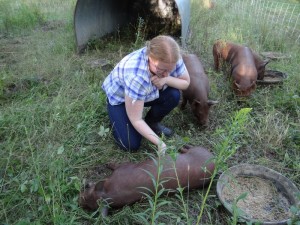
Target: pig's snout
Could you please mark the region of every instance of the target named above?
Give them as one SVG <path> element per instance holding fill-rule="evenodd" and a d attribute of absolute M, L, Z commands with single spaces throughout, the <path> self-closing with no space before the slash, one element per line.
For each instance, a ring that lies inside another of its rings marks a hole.
<path fill-rule="evenodd" d="M 84 189 L 88 189 L 92 187 L 91 186 L 94 184 L 91 182 L 89 182 L 85 184 Z"/>

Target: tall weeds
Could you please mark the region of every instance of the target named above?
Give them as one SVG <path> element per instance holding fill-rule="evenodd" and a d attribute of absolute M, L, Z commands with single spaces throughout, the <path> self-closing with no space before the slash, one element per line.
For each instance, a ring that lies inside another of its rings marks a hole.
<path fill-rule="evenodd" d="M 150 173 L 149 171 L 145 170 L 144 171 L 151 179 L 154 189 L 154 191 L 152 191 L 148 188 L 144 187 L 140 187 L 141 190 L 147 199 L 149 204 L 149 207 L 145 212 L 141 213 L 137 213 L 136 215 L 139 219 L 143 221 L 143 224 L 149 224 L 154 225 L 158 223 L 158 220 L 160 216 L 166 215 L 170 214 L 168 212 L 164 212 L 160 210 L 160 208 L 167 204 L 171 204 L 169 203 L 171 202 L 165 199 L 161 199 L 161 197 L 166 190 L 163 186 L 163 184 L 168 180 L 165 180 L 161 179 L 161 175 L 163 171 L 164 167 L 163 166 L 163 161 L 166 160 L 164 157 L 159 154 L 157 155 L 159 155 L 158 159 L 156 159 L 152 156 L 150 156 L 154 164 L 154 167 L 157 168 L 157 173 L 155 174 Z"/>
<path fill-rule="evenodd" d="M 35 4 L 31 4 L 29 5 L 21 1 L 18 4 L 8 0 L 4 0 L 0 2 L 0 11 L 2 15 L 2 19 L 0 21 L 0 30 L 7 32 L 18 31 L 21 29 L 31 29 L 38 25 L 39 25 L 45 22 L 45 17 L 39 8 Z"/>
<path fill-rule="evenodd" d="M 226 161 L 235 154 L 239 146 L 238 140 L 242 135 L 248 121 L 249 114 L 251 110 L 250 108 L 244 108 L 235 113 L 235 115 L 225 124 L 224 128 L 218 128 L 214 134 L 218 136 L 219 142 L 214 144 L 214 148 L 215 156 L 214 160 L 215 166 L 215 170 L 211 176 L 211 180 L 208 186 L 207 191 L 202 202 L 201 207 L 199 214 L 197 218 L 197 224 L 201 223 L 201 219 L 205 208 L 207 198 L 213 182 L 218 172 L 227 168 L 227 164 Z"/>

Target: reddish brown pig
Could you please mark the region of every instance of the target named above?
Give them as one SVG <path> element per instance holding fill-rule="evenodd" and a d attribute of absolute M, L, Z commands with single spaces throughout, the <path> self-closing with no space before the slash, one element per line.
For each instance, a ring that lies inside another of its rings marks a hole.
<path fill-rule="evenodd" d="M 188 101 L 190 105 L 193 113 L 197 120 L 199 124 L 205 126 L 208 124 L 209 112 L 211 106 L 217 103 L 217 101 L 208 100 L 208 96 L 210 88 L 208 78 L 205 72 L 201 62 L 198 57 L 194 54 L 183 54 L 183 60 L 189 73 L 190 77 L 190 84 L 187 89 L 182 91 L 183 100 L 181 106 L 182 110 L 186 105 Z"/>
<path fill-rule="evenodd" d="M 262 79 L 265 71 L 265 67 L 268 62 L 263 60 L 255 53 L 251 49 L 247 47 L 229 42 L 218 40 L 213 46 L 213 53 L 215 69 L 218 71 L 220 68 L 220 64 L 223 60 L 230 64 L 231 68 L 231 73 L 233 89 L 237 96 L 249 96 L 256 88 L 256 83 L 257 79 Z"/>
<path fill-rule="evenodd" d="M 104 202 L 106 206 L 102 211 L 104 217 L 107 213 L 107 207 L 118 208 L 128 204 L 131 204 L 141 199 L 145 193 L 149 194 L 148 190 L 154 191 L 154 187 L 153 180 L 149 174 L 152 174 L 156 181 L 158 172 L 157 165 L 158 159 L 149 159 L 139 163 L 125 163 L 114 167 L 114 170 L 110 177 L 91 185 L 80 193 L 79 201 L 79 205 L 84 208 L 94 210 L 98 208 L 97 202 L 100 201 Z M 188 189 L 203 188 L 210 180 L 215 167 L 214 163 L 210 160 L 214 157 L 209 151 L 201 147 L 197 147 L 185 146 L 178 155 L 175 161 L 168 155 L 161 157 L 161 162 L 163 166 L 159 181 L 163 181 L 162 186 L 168 191 L 175 191 L 178 186 L 178 181 L 182 188 Z"/>

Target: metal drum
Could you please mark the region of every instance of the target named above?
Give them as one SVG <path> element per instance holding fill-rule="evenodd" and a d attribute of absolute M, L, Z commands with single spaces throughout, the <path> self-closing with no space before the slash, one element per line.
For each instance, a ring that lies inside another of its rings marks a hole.
<path fill-rule="evenodd" d="M 128 23 L 138 21 L 139 17 L 147 21 L 147 26 L 151 31 L 147 38 L 151 38 L 159 34 L 166 34 L 180 37 L 182 46 L 185 46 L 188 33 L 190 17 L 190 0 L 78 0 L 74 12 L 74 26 L 76 39 L 77 51 L 82 52 L 86 47 L 89 40 L 100 38 L 105 35 L 116 31 Z M 175 29 L 177 24 L 179 28 L 179 31 Z"/>

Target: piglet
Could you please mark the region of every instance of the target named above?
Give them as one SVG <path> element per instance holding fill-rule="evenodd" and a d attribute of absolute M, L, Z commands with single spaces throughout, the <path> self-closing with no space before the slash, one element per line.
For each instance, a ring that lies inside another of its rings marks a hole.
<path fill-rule="evenodd" d="M 227 62 L 231 67 L 231 73 L 232 83 L 233 89 L 237 96 L 243 97 L 249 96 L 256 88 L 256 81 L 259 79 L 263 79 L 265 71 L 265 67 L 269 61 L 267 60 L 263 60 L 254 52 L 248 47 L 220 40 L 219 40 L 214 43 L 213 48 L 213 53 L 215 68 L 218 71 L 220 67 L 220 63 L 223 61 Z"/>
<path fill-rule="evenodd" d="M 129 205 L 140 200 L 146 193 L 151 194 L 155 189 L 153 182 L 153 178 L 151 178 L 150 174 L 155 178 L 156 182 L 162 182 L 162 184 L 159 188 L 164 188 L 166 192 L 174 192 L 179 186 L 186 190 L 189 189 L 203 188 L 210 180 L 215 167 L 215 166 L 212 160 L 213 156 L 207 149 L 200 147 L 184 146 L 174 161 L 170 155 L 161 156 L 160 159 L 156 158 L 137 163 L 126 163 L 113 166 L 114 170 L 110 177 L 91 185 L 80 193 L 79 200 L 79 205 L 85 209 L 96 210 L 98 207 L 98 201 L 102 201 L 105 205 L 102 209 L 102 215 L 106 216 L 108 212 L 108 208 L 119 208 L 126 205 Z M 159 181 L 157 181 L 158 173 L 157 162 L 160 162 L 163 168 L 160 174 Z"/>
<path fill-rule="evenodd" d="M 201 62 L 198 57 L 194 54 L 183 54 L 183 60 L 189 73 L 190 77 L 190 84 L 187 89 L 182 91 L 183 100 L 181 106 L 183 110 L 186 105 L 189 101 L 193 113 L 197 120 L 199 124 L 203 126 L 207 126 L 209 117 L 209 111 L 211 106 L 218 103 L 217 101 L 209 100 L 208 99 L 210 88 L 209 81 Z"/>

